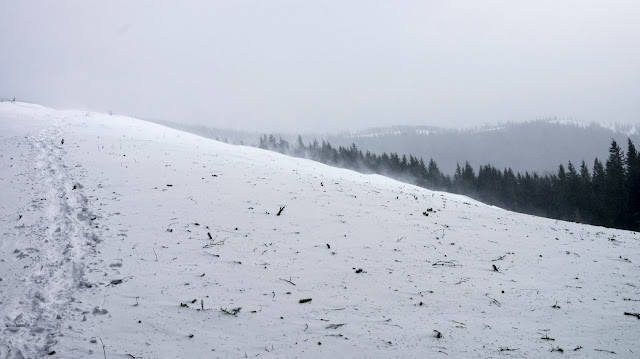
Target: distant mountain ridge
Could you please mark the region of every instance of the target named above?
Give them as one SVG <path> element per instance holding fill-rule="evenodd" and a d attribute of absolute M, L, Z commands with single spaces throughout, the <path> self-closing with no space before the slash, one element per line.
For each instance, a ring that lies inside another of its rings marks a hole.
<path fill-rule="evenodd" d="M 401 135 L 414 134 L 427 136 L 450 133 L 477 133 L 495 131 L 507 131 L 513 127 L 526 124 L 541 123 L 563 126 L 571 126 L 583 129 L 593 127 L 605 129 L 609 130 L 615 134 L 619 134 L 627 136 L 632 136 L 639 135 L 640 124 L 601 124 L 593 122 L 590 123 L 572 120 L 548 119 L 543 119 L 534 121 L 520 122 L 511 122 L 492 125 L 484 125 L 479 127 L 463 128 L 450 128 L 434 126 L 410 126 L 406 125 L 394 126 L 373 127 L 358 131 L 344 132 L 332 136 L 343 136 L 347 138 L 363 138 L 380 137 L 394 135 Z"/>

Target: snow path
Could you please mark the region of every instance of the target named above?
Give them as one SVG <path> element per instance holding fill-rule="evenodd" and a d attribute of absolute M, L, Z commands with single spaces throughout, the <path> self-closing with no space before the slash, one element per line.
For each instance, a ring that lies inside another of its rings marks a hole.
<path fill-rule="evenodd" d="M 0 279 L 0 318 L 5 326 L 0 333 L 0 358 L 41 357 L 48 349 L 57 353 L 50 357 L 99 359 L 106 358 L 428 358 L 543 358 L 560 355 L 572 358 L 612 358 L 638 358 L 640 321 L 624 312 L 640 313 L 640 234 L 518 214 L 478 203 L 466 197 L 430 191 L 375 175 L 369 176 L 247 147 L 228 145 L 131 118 L 76 111 L 57 111 L 32 105 L 0 103 Z M 20 315 L 26 326 L 17 327 L 15 318 Z"/>
<path fill-rule="evenodd" d="M 12 232 L 3 242 L 3 247 L 10 245 L 15 246 L 13 264 L 22 264 L 22 270 L 11 277 L 3 278 L 4 281 L 11 282 L 14 288 L 9 299 L 3 292 L 3 304 L 0 314 L 6 328 L 0 338 L 0 358 L 30 358 L 39 357 L 53 352 L 52 347 L 56 344 L 68 317 L 71 303 L 74 299 L 74 293 L 79 289 L 84 271 L 83 257 L 96 238 L 89 222 L 92 215 L 87 207 L 87 200 L 83 193 L 82 186 L 70 177 L 64 159 L 66 151 L 61 142 L 63 137 L 63 122 L 54 119 L 54 124 L 27 139 L 33 168 L 30 179 L 32 186 L 30 207 L 39 218 L 32 218 L 32 223 L 15 225 Z M 24 213 L 27 208 L 19 208 L 18 212 Z"/>

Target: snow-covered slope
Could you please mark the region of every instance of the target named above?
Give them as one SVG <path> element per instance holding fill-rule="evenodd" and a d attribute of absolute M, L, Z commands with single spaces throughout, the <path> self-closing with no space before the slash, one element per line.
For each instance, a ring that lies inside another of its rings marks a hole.
<path fill-rule="evenodd" d="M 640 313 L 640 234 L 551 220 L 513 213 L 450 194 L 429 191 L 374 175 L 363 175 L 248 147 L 232 146 L 130 118 L 74 111 L 57 111 L 34 105 L 0 103 L 0 321 L 0 358 L 58 357 L 63 358 L 312 358 L 316 357 L 409 358 L 571 357 L 584 358 L 640 357 L 640 320 L 626 313 Z"/>

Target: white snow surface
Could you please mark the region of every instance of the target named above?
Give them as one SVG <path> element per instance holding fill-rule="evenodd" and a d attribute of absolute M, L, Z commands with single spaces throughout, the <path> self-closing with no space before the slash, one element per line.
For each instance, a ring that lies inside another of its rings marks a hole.
<path fill-rule="evenodd" d="M 640 313 L 640 234 L 528 216 L 485 205 L 465 197 L 430 191 L 375 175 L 365 175 L 254 148 L 229 145 L 135 119 L 80 111 L 59 111 L 31 104 L 2 102 L 0 112 L 0 358 L 320 358 L 543 358 L 557 356 L 577 358 L 640 358 L 640 319 L 623 313 Z"/>

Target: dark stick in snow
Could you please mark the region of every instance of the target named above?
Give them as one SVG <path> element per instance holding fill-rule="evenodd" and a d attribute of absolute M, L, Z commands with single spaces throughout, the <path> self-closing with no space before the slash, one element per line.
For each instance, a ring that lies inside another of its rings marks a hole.
<path fill-rule="evenodd" d="M 289 280 L 282 278 L 278 278 L 281 280 L 289 283 L 295 286 L 297 285 L 291 281 L 291 277 Z"/>
<path fill-rule="evenodd" d="M 624 312 L 624 315 L 634 316 L 638 319 L 640 319 L 640 313 L 634 313 L 628 312 Z"/>
<path fill-rule="evenodd" d="M 546 335 L 540 339 L 544 339 L 543 340 L 555 341 L 555 339 L 548 336 L 548 334 L 544 334 Z"/>
<path fill-rule="evenodd" d="M 613 354 L 617 354 L 613 351 L 598 349 L 594 349 L 594 351 L 605 352 Z"/>
<path fill-rule="evenodd" d="M 103 351 L 104 357 L 104 359 L 106 359 L 106 353 L 105 346 L 101 338 L 100 339 Z"/>
<path fill-rule="evenodd" d="M 490 299 L 491 299 L 490 303 L 493 304 L 497 305 L 497 306 L 501 307 L 501 303 L 497 300 L 487 295 L 486 296 Z"/>
<path fill-rule="evenodd" d="M 453 261 L 438 261 L 434 263 L 433 262 L 432 266 L 449 266 L 453 267 L 460 266 L 462 265 L 456 263 Z"/>
<path fill-rule="evenodd" d="M 235 316 L 239 313 L 242 308 L 240 307 L 236 308 L 229 310 L 225 309 L 227 308 L 222 308 L 220 309 L 223 313 Z"/>

